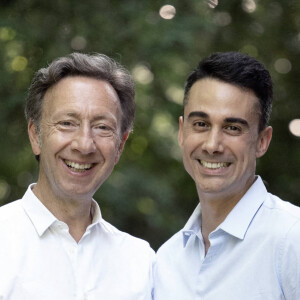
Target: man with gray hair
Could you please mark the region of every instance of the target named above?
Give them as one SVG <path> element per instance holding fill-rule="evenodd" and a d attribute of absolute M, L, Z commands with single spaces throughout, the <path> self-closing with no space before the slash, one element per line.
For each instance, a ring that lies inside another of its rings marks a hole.
<path fill-rule="evenodd" d="M 142 300 L 151 299 L 152 286 L 151 277 L 153 251 L 146 242 L 118 230 L 103 219 L 97 202 L 93 199 L 93 195 L 111 173 L 120 156 L 133 124 L 135 108 L 134 99 L 134 85 L 131 77 L 126 69 L 105 55 L 98 54 L 90 55 L 75 53 L 55 60 L 46 68 L 41 69 L 36 73 L 29 90 L 25 112 L 28 124 L 28 133 L 33 152 L 39 162 L 39 173 L 37 183 L 29 186 L 23 198 L 0 208 L 0 299 L 20 300 L 77 299 Z"/>

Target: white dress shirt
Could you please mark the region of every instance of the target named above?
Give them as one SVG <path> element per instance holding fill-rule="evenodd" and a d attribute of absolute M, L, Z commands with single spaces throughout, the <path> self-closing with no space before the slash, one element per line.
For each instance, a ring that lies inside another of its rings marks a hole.
<path fill-rule="evenodd" d="M 154 275 L 154 300 L 277 300 L 281 299 L 300 300 L 300 208 L 283 201 L 268 192 L 259 176 L 255 182 L 222 223 L 209 235 L 210 245 L 206 257 L 204 244 L 201 232 L 201 208 L 199 204 L 183 229 L 176 234 L 159 249 Z"/>
<path fill-rule="evenodd" d="M 92 300 L 150 300 L 152 287 L 152 265 L 154 253 L 147 242 L 120 231 L 102 219 L 98 204 L 93 200 L 94 210 L 93 221 L 77 244 L 70 234 L 66 224 L 58 220 L 54 216 L 35 196 L 30 186 L 22 199 L 11 203 L 0 208 L 0 300 L 81 300 L 85 299 Z"/>

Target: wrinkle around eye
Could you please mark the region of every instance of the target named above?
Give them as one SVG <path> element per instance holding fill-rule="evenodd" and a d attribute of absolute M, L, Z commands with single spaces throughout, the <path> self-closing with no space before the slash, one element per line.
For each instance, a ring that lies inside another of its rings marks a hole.
<path fill-rule="evenodd" d="M 114 136 L 116 134 L 116 130 L 109 126 L 105 125 L 101 125 L 93 127 L 93 131 L 95 135 L 100 136 L 107 137 Z"/>
<path fill-rule="evenodd" d="M 79 125 L 74 122 L 70 121 L 60 121 L 56 123 L 55 126 L 57 129 L 65 131 L 71 131 L 77 128 L 78 126 Z"/>

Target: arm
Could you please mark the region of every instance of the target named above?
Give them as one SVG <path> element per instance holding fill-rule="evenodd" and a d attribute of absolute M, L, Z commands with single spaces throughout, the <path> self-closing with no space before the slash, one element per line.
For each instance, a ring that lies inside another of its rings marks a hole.
<path fill-rule="evenodd" d="M 279 262 L 279 279 L 281 284 L 282 290 L 286 300 L 295 300 L 300 299 L 300 220 L 298 220 L 290 229 L 287 233 L 285 238 L 282 241 Z"/>

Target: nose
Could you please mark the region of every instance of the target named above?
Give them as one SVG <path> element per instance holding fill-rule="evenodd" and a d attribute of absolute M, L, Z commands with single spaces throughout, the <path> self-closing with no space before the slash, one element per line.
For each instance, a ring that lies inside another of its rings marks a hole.
<path fill-rule="evenodd" d="M 207 135 L 205 140 L 202 146 L 202 149 L 211 155 L 215 154 L 222 153 L 224 149 L 223 144 L 222 136 L 218 129 L 211 129 L 211 130 L 207 132 Z"/>
<path fill-rule="evenodd" d="M 78 130 L 73 140 L 71 145 L 72 149 L 77 151 L 84 155 L 87 155 L 95 152 L 96 151 L 96 147 L 93 136 L 91 128 L 88 126 L 84 126 L 79 129 Z"/>

